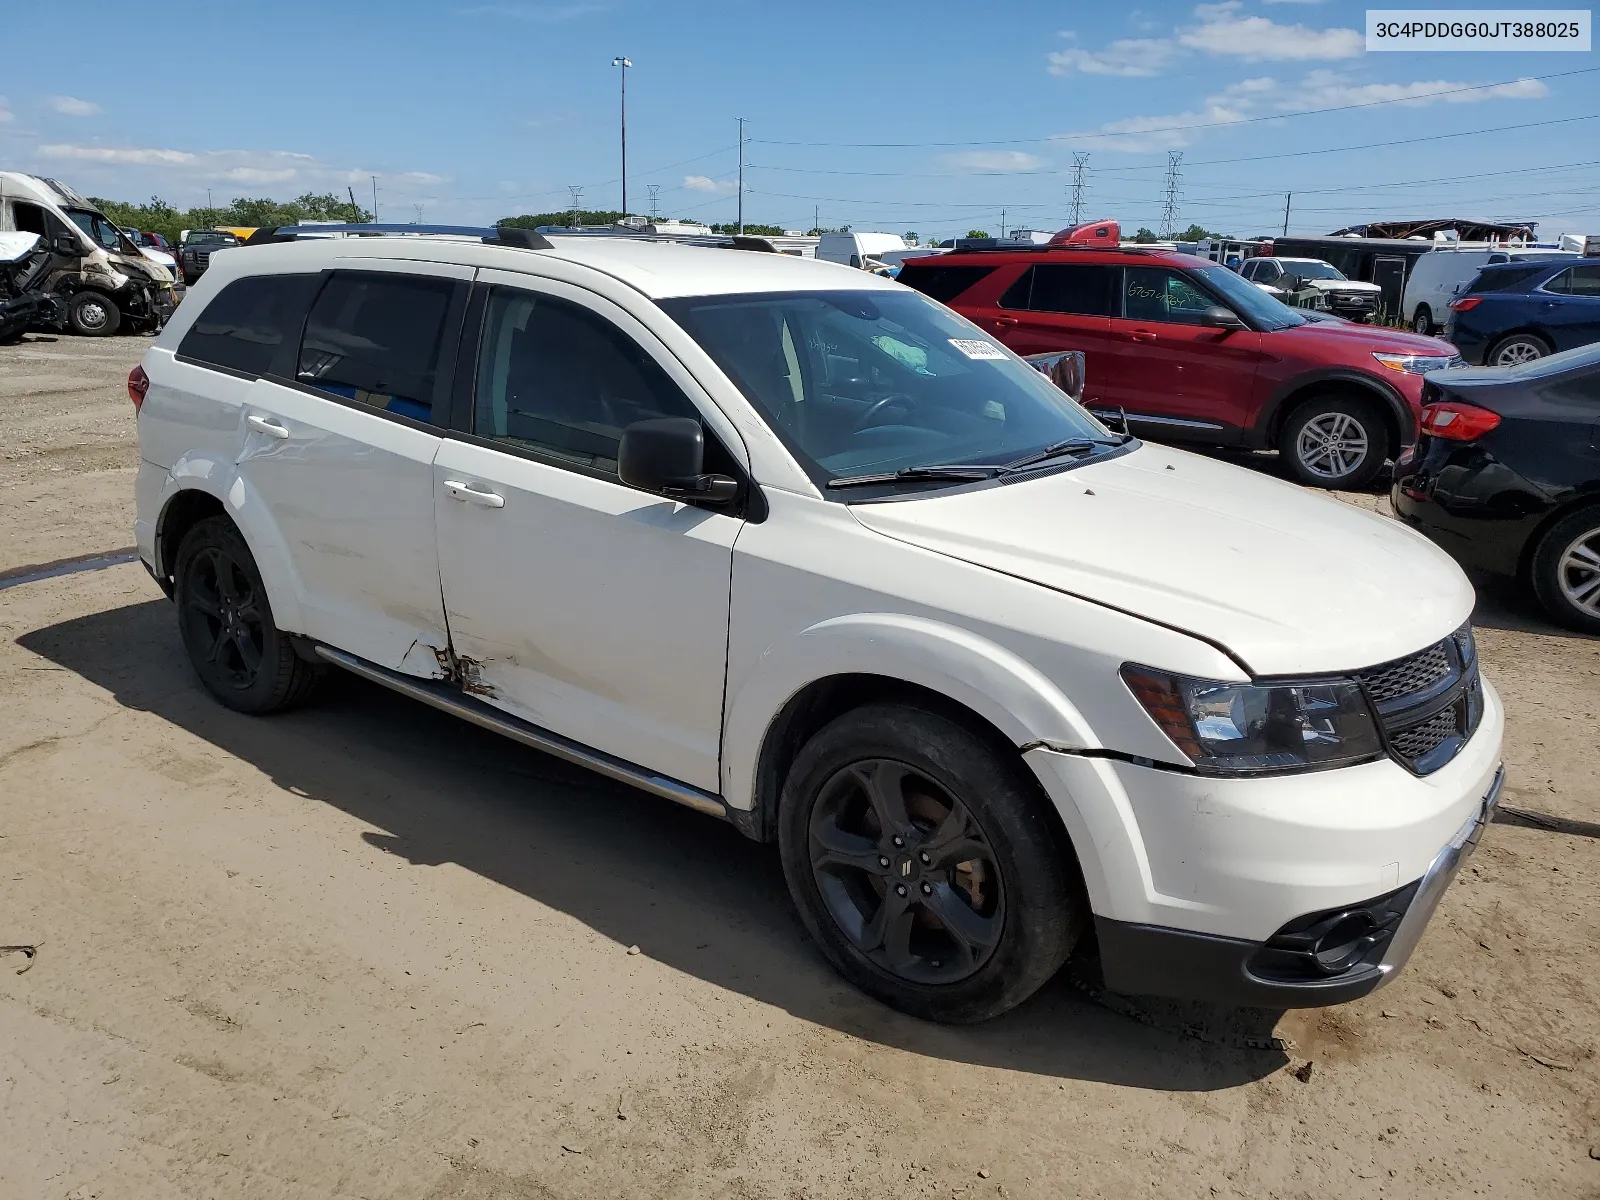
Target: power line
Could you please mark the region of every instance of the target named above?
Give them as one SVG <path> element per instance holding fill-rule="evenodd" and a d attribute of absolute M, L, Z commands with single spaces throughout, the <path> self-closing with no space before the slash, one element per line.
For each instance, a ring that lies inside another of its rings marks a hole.
<path fill-rule="evenodd" d="M 1538 76 L 1528 77 L 1399 97 L 1305 110 L 1268 114 L 1231 121 L 1207 122 L 1137 130 L 1140 136 L 1161 133 L 1180 133 L 1211 128 L 1229 127 L 1308 116 L 1350 111 L 1457 95 L 1507 86 L 1527 81 L 1544 81 L 1600 72 L 1600 66 Z M 963 147 L 1010 145 L 1089 140 L 1128 135 L 1128 131 L 1102 131 L 1085 133 L 1049 135 L 1040 137 L 950 142 L 908 142 L 886 143 L 824 142 L 766 139 L 756 140 L 756 144 L 830 148 L 863 148 L 867 149 Z"/>

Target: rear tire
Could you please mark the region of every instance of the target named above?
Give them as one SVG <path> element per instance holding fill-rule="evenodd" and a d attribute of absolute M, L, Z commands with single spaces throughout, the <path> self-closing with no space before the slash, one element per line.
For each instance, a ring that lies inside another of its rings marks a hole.
<path fill-rule="evenodd" d="M 115 335 L 121 323 L 121 314 L 115 303 L 102 293 L 90 290 L 76 292 L 68 302 L 67 320 L 74 332 L 84 336 L 98 337 Z"/>
<path fill-rule="evenodd" d="M 1512 366 L 1537 360 L 1552 353 L 1554 349 L 1542 338 L 1533 334 L 1519 333 L 1503 338 L 1492 346 L 1485 358 L 1486 365 L 1499 366 Z"/>
<path fill-rule="evenodd" d="M 1428 305 L 1424 304 L 1419 304 L 1412 318 L 1411 327 L 1413 331 L 1420 335 L 1431 336 L 1434 330 L 1432 315 Z"/>
<path fill-rule="evenodd" d="M 174 594 L 183 642 L 200 681 L 223 705 L 245 714 L 260 715 L 288 709 L 306 700 L 320 678 L 323 670 L 300 657 L 287 635 L 277 629 L 260 572 L 242 536 L 227 517 L 217 516 L 198 521 L 184 536 L 177 551 Z"/>
<path fill-rule="evenodd" d="M 802 920 L 830 962 L 854 985 L 892 1007 L 925 1020 L 969 1024 L 1004 1013 L 1030 996 L 1058 970 L 1078 941 L 1087 919 L 1071 851 L 1063 845 L 1034 782 L 1017 756 L 951 718 L 907 705 L 872 704 L 841 715 L 803 746 L 784 783 L 779 812 L 779 846 L 786 879 Z"/>
<path fill-rule="evenodd" d="M 1558 623 L 1583 632 L 1600 634 L 1600 506 L 1583 509 L 1565 517 L 1552 526 L 1539 541 L 1530 564 L 1530 579 L 1534 592 L 1546 610 Z"/>
<path fill-rule="evenodd" d="M 1294 409 L 1283 426 L 1277 446 L 1295 480 L 1305 485 L 1330 489 L 1359 490 L 1372 483 L 1391 453 L 1389 429 L 1377 404 L 1360 398 L 1332 394 L 1311 398 Z"/>

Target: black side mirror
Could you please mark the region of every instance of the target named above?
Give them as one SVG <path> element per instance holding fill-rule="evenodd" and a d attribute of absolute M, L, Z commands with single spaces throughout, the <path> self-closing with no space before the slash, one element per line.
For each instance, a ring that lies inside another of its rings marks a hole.
<path fill-rule="evenodd" d="M 716 503 L 725 503 L 737 498 L 739 483 L 729 476 L 704 473 L 704 434 L 700 422 L 694 418 L 666 417 L 635 422 L 624 429 L 618 453 L 618 474 L 623 483 L 675 499 Z"/>
<path fill-rule="evenodd" d="M 1239 316 L 1232 310 L 1220 305 L 1215 305 L 1206 309 L 1202 315 L 1202 323 L 1210 327 L 1231 330 L 1241 330 L 1247 327 Z"/>
<path fill-rule="evenodd" d="M 1085 384 L 1085 354 L 1079 350 L 1062 352 L 1044 353 L 1026 356 L 1025 361 L 1050 379 L 1055 385 L 1075 402 L 1082 403 Z"/>
<path fill-rule="evenodd" d="M 82 257 L 83 253 L 79 242 L 70 234 L 63 232 L 55 234 L 51 244 L 53 253 L 64 256 L 73 257 Z"/>

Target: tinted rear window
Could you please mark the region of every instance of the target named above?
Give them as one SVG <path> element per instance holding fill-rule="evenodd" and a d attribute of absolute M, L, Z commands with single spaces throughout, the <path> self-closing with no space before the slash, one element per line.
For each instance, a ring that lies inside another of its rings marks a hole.
<path fill-rule="evenodd" d="M 917 265 L 914 261 L 905 263 L 899 276 L 899 281 L 938 301 L 947 303 L 968 290 L 995 270 L 994 266 L 956 265 Z"/>
<path fill-rule="evenodd" d="M 1010 287 L 1000 301 L 1002 307 L 1075 315 L 1111 316 L 1115 292 L 1114 267 L 1082 264 L 1042 264 L 1032 267 Z"/>
<path fill-rule="evenodd" d="M 314 274 L 256 276 L 233 281 L 216 296 L 185 335 L 176 353 L 202 363 L 258 376 L 268 372 L 278 351 L 287 342 L 297 340 L 306 309 L 318 277 Z"/>
<path fill-rule="evenodd" d="M 1548 263 L 1534 265 L 1499 268 L 1492 271 L 1481 272 L 1466 290 L 1470 292 L 1480 293 L 1521 290 L 1521 285 L 1533 276 L 1540 274 L 1548 268 Z"/>
<path fill-rule="evenodd" d="M 453 281 L 427 277 L 336 272 L 318 295 L 307 320 L 297 366 L 297 379 L 321 390 L 420 421 L 431 421 L 438 385 L 437 375 L 448 310 L 456 286 Z"/>

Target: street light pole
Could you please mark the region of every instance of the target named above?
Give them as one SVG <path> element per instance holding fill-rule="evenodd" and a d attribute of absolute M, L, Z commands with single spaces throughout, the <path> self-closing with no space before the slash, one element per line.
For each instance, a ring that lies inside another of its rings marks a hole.
<path fill-rule="evenodd" d="M 627 200 L 626 114 L 626 70 L 633 65 L 626 56 L 616 56 L 612 61 L 612 65 L 621 68 L 621 179 L 622 214 L 624 218 L 628 215 Z"/>

